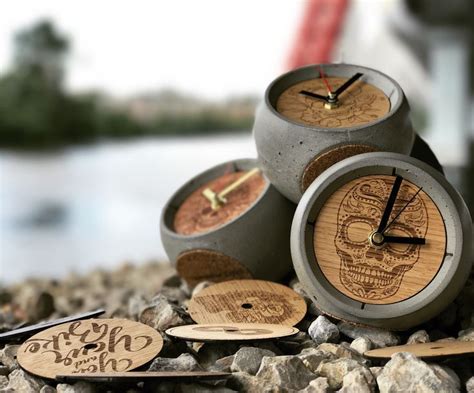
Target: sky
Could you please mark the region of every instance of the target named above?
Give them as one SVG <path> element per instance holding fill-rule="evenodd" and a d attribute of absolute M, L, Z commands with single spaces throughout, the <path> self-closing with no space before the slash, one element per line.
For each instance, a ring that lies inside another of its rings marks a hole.
<path fill-rule="evenodd" d="M 68 66 L 67 86 L 73 91 L 81 91 L 98 88 L 118 97 L 170 87 L 214 99 L 224 98 L 231 94 L 255 94 L 262 95 L 268 83 L 284 70 L 284 65 L 296 33 L 304 7 L 304 0 L 266 0 L 252 1 L 248 0 L 232 1 L 207 0 L 129 1 L 106 0 L 96 1 L 87 0 L 79 1 L 50 0 L 34 1 L 16 0 L 3 7 L 0 16 L 0 74 L 9 68 L 12 51 L 11 39 L 14 32 L 43 18 L 50 18 L 72 41 L 73 47 Z"/>

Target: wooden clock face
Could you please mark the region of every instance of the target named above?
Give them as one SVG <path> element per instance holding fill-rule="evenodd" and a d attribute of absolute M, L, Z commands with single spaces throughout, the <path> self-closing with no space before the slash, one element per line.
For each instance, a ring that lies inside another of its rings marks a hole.
<path fill-rule="evenodd" d="M 327 88 L 322 78 L 316 78 L 297 83 L 284 91 L 278 98 L 276 105 L 276 109 L 280 114 L 293 121 L 298 123 L 316 127 L 333 128 L 343 128 L 359 126 L 375 121 L 385 116 L 390 110 L 390 99 L 378 88 L 361 80 L 357 81 L 341 94 L 338 100 L 340 105 L 331 109 L 326 109 L 324 101 L 316 99 L 300 94 L 300 91 L 304 90 L 321 95 L 327 96 Z M 348 78 L 332 77 L 325 78 L 334 90 L 346 82 Z"/>
<path fill-rule="evenodd" d="M 347 296 L 364 304 L 389 304 L 405 300 L 415 295 L 428 285 L 438 272 L 445 258 L 446 240 L 446 232 L 443 219 L 438 208 L 428 194 L 418 186 L 400 176 L 380 175 L 368 175 L 350 181 L 335 191 L 324 203 L 316 219 L 314 229 L 313 245 L 316 261 L 326 279 L 339 291 Z M 377 232 L 391 195 L 395 198 L 382 236 L 396 238 L 379 244 L 372 235 Z M 417 244 L 410 242 L 410 237 L 421 241 Z M 398 190 L 393 196 L 395 183 Z"/>
<path fill-rule="evenodd" d="M 227 202 L 217 210 L 213 210 L 209 201 L 202 193 L 207 187 L 216 193 L 220 192 L 248 172 L 242 171 L 236 171 L 227 173 L 207 183 L 190 194 L 180 206 L 177 211 L 174 220 L 174 229 L 178 234 L 187 235 L 192 235 L 206 232 L 219 227 L 229 222 L 242 214 L 252 205 L 264 191 L 267 185 L 266 179 L 259 173 L 254 175 L 226 196 Z"/>

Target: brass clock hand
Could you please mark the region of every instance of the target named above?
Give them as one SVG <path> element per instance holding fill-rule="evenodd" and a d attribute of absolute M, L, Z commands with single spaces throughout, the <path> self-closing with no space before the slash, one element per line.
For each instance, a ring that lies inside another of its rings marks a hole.
<path fill-rule="evenodd" d="M 335 99 L 337 99 L 340 94 L 342 93 L 363 75 L 362 73 L 357 73 L 354 75 L 349 79 L 342 85 L 333 93 Z"/>
<path fill-rule="evenodd" d="M 314 93 L 311 92 L 306 90 L 301 90 L 299 93 L 299 94 L 307 96 L 313 98 L 319 99 L 325 101 L 329 100 L 328 99 L 328 97 L 324 96 Z"/>
<path fill-rule="evenodd" d="M 389 219 L 396 199 L 403 179 L 401 176 L 397 176 L 395 180 L 384 211 L 380 222 L 377 231 L 379 233 L 383 233 L 385 230 Z"/>

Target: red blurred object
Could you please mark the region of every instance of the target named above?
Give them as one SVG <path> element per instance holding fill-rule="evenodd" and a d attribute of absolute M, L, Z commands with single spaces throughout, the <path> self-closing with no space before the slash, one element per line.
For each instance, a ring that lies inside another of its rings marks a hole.
<path fill-rule="evenodd" d="M 330 62 L 333 49 L 338 38 L 348 6 L 349 0 L 308 0 L 301 25 L 300 25 L 296 40 L 291 51 L 287 65 L 289 69 L 297 68 L 309 64 Z"/>

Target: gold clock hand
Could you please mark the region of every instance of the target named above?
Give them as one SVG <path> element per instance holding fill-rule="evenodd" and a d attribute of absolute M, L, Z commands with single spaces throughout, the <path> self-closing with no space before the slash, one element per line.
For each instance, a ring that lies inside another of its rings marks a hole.
<path fill-rule="evenodd" d="M 236 189 L 254 175 L 260 172 L 260 168 L 254 168 L 249 171 L 234 182 L 232 183 L 219 193 L 215 193 L 212 189 L 206 188 L 201 194 L 208 199 L 211 203 L 211 208 L 214 210 L 218 210 L 221 206 L 227 202 L 226 196 L 230 193 Z"/>

